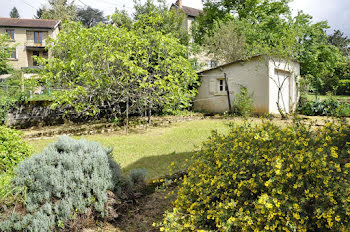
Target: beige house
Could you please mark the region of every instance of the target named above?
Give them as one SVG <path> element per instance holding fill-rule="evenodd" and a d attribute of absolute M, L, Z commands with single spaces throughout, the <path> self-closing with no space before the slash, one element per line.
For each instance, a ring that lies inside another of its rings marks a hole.
<path fill-rule="evenodd" d="M 6 33 L 9 37 L 10 48 L 5 48 L 9 50 L 10 58 L 10 64 L 16 69 L 36 67 L 38 64 L 34 61 L 33 56 L 45 57 L 46 58 L 50 56 L 46 48 L 46 39 L 50 37 L 55 39 L 59 32 L 60 20 L 27 19 L 13 18 L 0 18 L 0 33 L 2 34 Z"/>
<path fill-rule="evenodd" d="M 178 9 L 185 13 L 186 17 L 185 25 L 184 26 L 187 30 L 190 36 L 192 32 L 191 27 L 193 23 L 198 16 L 204 12 L 201 10 L 186 6 L 182 4 L 182 0 L 177 0 L 176 3 L 172 4 L 171 8 L 176 9 Z M 207 55 L 208 54 L 204 51 L 200 52 L 200 54 L 192 55 L 191 54 L 190 58 L 196 58 L 199 68 L 199 70 L 201 70 L 209 68 L 213 68 L 217 66 L 218 62 L 211 57 Z M 193 40 L 191 37 L 191 42 L 193 42 Z"/>
<path fill-rule="evenodd" d="M 185 7 L 182 3 L 182 0 L 177 0 L 176 3 L 172 4 L 171 8 L 175 9 L 179 9 L 182 11 L 186 14 L 186 18 L 185 25 L 184 25 L 188 32 L 191 33 L 191 26 L 195 19 L 197 17 L 202 13 L 204 12 L 201 10 L 186 6 Z"/>
<path fill-rule="evenodd" d="M 201 86 L 195 100 L 194 107 L 195 110 L 214 113 L 221 113 L 229 111 L 229 97 L 232 105 L 235 99 L 235 95 L 239 93 L 242 86 L 247 88 L 253 99 L 255 112 L 260 113 L 265 113 L 278 114 L 277 101 L 284 113 L 290 113 L 294 111 L 298 102 L 299 94 L 297 86 L 297 81 L 300 74 L 300 64 L 292 61 L 288 62 L 283 60 L 268 58 L 264 56 L 257 56 L 245 61 L 238 61 L 219 66 L 214 68 L 199 72 L 198 74 L 201 79 Z"/>

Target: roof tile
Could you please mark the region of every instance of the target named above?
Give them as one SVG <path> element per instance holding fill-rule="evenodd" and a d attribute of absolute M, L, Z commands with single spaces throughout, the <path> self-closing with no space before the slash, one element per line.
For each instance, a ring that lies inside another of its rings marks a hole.
<path fill-rule="evenodd" d="M 1 18 L 0 16 L 0 27 L 13 27 L 32 28 L 45 28 L 54 29 L 60 22 L 60 20 L 56 20 L 38 19 L 31 19 L 11 18 Z"/>

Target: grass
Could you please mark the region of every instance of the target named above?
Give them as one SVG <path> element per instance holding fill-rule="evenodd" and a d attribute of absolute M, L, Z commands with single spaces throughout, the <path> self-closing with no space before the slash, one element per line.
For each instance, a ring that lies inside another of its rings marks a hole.
<path fill-rule="evenodd" d="M 150 129 L 141 133 L 133 133 L 128 136 L 116 133 L 108 134 L 91 135 L 76 137 L 98 142 L 105 146 L 112 147 L 114 150 L 113 155 L 115 159 L 126 173 L 132 169 L 139 168 L 147 169 L 148 173 L 147 179 L 150 179 L 165 175 L 169 173 L 169 167 L 172 162 L 175 162 L 174 169 L 180 170 L 186 161 L 191 155 L 199 149 L 203 141 L 207 140 L 212 130 L 216 129 L 220 132 L 224 132 L 228 129 L 225 125 L 230 121 L 224 120 L 215 120 L 207 119 L 203 120 L 189 121 L 176 123 L 170 126 Z M 49 144 L 55 141 L 55 139 L 45 139 L 29 141 L 29 143 L 34 149 L 35 153 L 39 153 Z"/>
<path fill-rule="evenodd" d="M 341 102 L 350 102 L 350 96 L 340 95 L 338 96 L 332 96 L 332 97 Z M 312 94 L 307 94 L 306 96 L 307 100 L 312 101 L 316 100 L 316 96 Z M 326 99 L 330 97 L 329 95 L 318 95 L 318 99 L 321 100 L 321 101 Z"/>

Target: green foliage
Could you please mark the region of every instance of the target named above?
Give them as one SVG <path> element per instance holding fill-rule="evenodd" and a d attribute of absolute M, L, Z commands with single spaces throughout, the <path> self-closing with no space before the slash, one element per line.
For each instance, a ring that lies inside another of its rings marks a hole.
<path fill-rule="evenodd" d="M 15 102 L 10 99 L 4 97 L 0 97 L 0 125 L 2 125 L 6 123 L 7 117 L 8 112 L 14 104 L 14 103 Z M 2 92 L 1 90 L 0 92 Z"/>
<path fill-rule="evenodd" d="M 339 80 L 339 85 L 337 89 L 337 94 L 340 95 L 349 95 L 350 97 L 350 79 L 346 79 L 348 80 Z"/>
<path fill-rule="evenodd" d="M 231 131 L 225 136 L 214 132 L 208 142 L 204 143 L 201 151 L 196 154 L 181 185 L 172 211 L 166 214 L 163 225 L 163 231 L 294 231 L 340 231 L 345 232 L 350 230 L 350 184 L 349 180 L 350 162 L 349 158 L 350 148 L 350 125 L 341 123 L 328 123 L 322 128 L 312 129 L 312 125 L 306 125 L 299 122 L 287 127 L 281 127 L 267 122 L 256 125 L 246 123 L 242 125 L 232 125 Z"/>
<path fill-rule="evenodd" d="M 8 74 L 11 69 L 11 68 L 8 63 L 9 54 L 7 50 L 5 49 L 0 49 L 0 75 L 3 74 Z M 9 45 L 8 40 L 8 36 L 5 34 L 0 34 L 0 47 L 3 48 L 7 48 Z"/>
<path fill-rule="evenodd" d="M 215 30 L 215 21 L 222 21 L 227 22 L 231 18 L 227 16 L 230 15 L 234 12 L 238 19 L 248 20 L 254 24 L 257 24 L 264 21 L 268 18 L 279 18 L 280 16 L 284 16 L 288 14 L 290 10 L 288 4 L 290 0 L 282 0 L 278 1 L 268 0 L 259 1 L 255 0 L 249 0 L 245 1 L 237 0 L 218 0 L 220 1 L 209 0 L 204 3 L 204 10 L 205 14 L 201 14 L 196 20 L 197 22 L 194 28 L 194 38 L 197 43 L 202 43 L 204 37 L 207 35 L 211 36 Z"/>
<path fill-rule="evenodd" d="M 253 109 L 253 101 L 252 97 L 249 93 L 248 89 L 245 87 L 241 87 L 240 89 L 240 93 L 235 95 L 235 99 L 232 108 L 232 112 L 237 115 L 245 117 L 249 117 L 252 113 Z"/>
<path fill-rule="evenodd" d="M 13 18 L 20 18 L 19 12 L 18 11 L 16 7 L 13 7 L 10 13 L 10 17 Z"/>
<path fill-rule="evenodd" d="M 27 144 L 22 139 L 22 134 L 18 131 L 8 128 L 4 126 L 0 126 L 0 174 L 3 174 L 5 172 L 12 172 L 12 169 L 21 161 L 27 158 L 31 155 L 31 150 Z"/>
<path fill-rule="evenodd" d="M 348 103 L 341 103 L 338 101 L 333 97 L 329 97 L 321 101 L 320 100 L 310 101 L 304 101 L 300 103 L 299 108 L 299 112 L 302 114 L 310 116 L 350 116 L 350 114 L 348 114 L 348 110 L 350 106 Z"/>
<path fill-rule="evenodd" d="M 226 62 L 230 62 L 234 61 L 239 60 L 245 57 L 245 53 L 246 39 L 244 35 L 235 21 L 230 21 L 226 23 L 221 22 L 221 24 L 218 23 L 212 36 L 205 35 L 204 42 L 204 46 L 208 51 L 208 53 L 213 54 L 216 60 L 223 60 Z"/>
<path fill-rule="evenodd" d="M 133 22 L 132 18 L 129 16 L 126 10 L 118 10 L 117 7 L 113 15 L 111 16 L 109 16 L 115 26 L 120 27 L 124 27 L 130 29 L 131 29 Z"/>
<path fill-rule="evenodd" d="M 341 49 L 339 46 L 339 33 L 327 39 L 326 31 L 329 27 L 326 21 L 313 23 L 311 16 L 300 12 L 295 16 L 292 15 L 288 5 L 289 1 L 280 0 L 276 1 L 267 0 L 261 1 L 252 0 L 244 1 L 231 1 L 221 0 L 219 1 L 206 1 L 204 8 L 205 13 L 199 17 L 193 29 L 193 33 L 196 41 L 204 46 L 208 52 L 218 59 L 226 62 L 230 62 L 234 60 L 249 58 L 256 55 L 265 55 L 272 57 L 287 59 L 288 61 L 295 60 L 299 61 L 301 65 L 301 76 L 307 76 L 313 78 L 320 78 L 322 84 L 318 90 L 321 94 L 329 91 L 336 92 L 341 74 L 337 73 L 337 69 L 345 64 L 345 58 L 342 53 L 345 45 Z"/>
<path fill-rule="evenodd" d="M 23 93 L 21 91 L 21 84 L 20 73 L 15 71 L 12 71 L 11 77 L 8 78 L 1 82 L 0 83 L 0 125 L 6 123 L 8 111 L 18 102 L 22 101 L 25 97 Z"/>
<path fill-rule="evenodd" d="M 327 39 L 329 44 L 336 46 L 342 53 L 345 56 L 349 56 L 349 50 L 350 42 L 350 38 L 344 35 L 344 33 L 339 30 L 334 30 L 334 32 L 333 34 L 328 36 Z"/>
<path fill-rule="evenodd" d="M 139 20 L 134 23 L 132 29 L 122 27 L 118 28 L 112 25 L 99 25 L 88 29 L 77 23 L 66 24 L 58 36 L 58 40 L 53 41 L 49 48 L 52 52 L 53 58 L 47 60 L 41 59 L 42 64 L 47 68 L 42 70 L 42 77 L 48 83 L 54 83 L 61 88 L 66 89 L 56 100 L 55 105 L 71 105 L 79 112 L 94 115 L 98 112 L 98 106 L 107 105 L 116 112 L 123 112 L 119 104 L 129 102 L 129 113 L 136 112 L 144 112 L 146 108 L 159 108 L 169 111 L 188 107 L 196 92 L 192 85 L 197 85 L 197 76 L 190 63 L 187 59 L 188 52 L 186 47 L 182 45 L 174 38 L 154 29 L 152 25 L 157 24 L 163 20 L 159 15 L 141 15 Z"/>
<path fill-rule="evenodd" d="M 63 22 L 69 22 L 75 20 L 77 16 L 76 6 L 73 1 L 63 0 L 49 0 L 48 3 L 49 3 L 48 7 L 46 6 L 45 6 L 37 11 L 37 17 L 39 17 L 43 19 L 51 19 L 60 20 Z"/>
<path fill-rule="evenodd" d="M 337 101 L 333 99 L 328 99 L 321 101 L 317 100 L 313 102 L 307 102 L 303 105 L 302 105 L 300 109 L 300 113 L 303 114 L 311 116 L 328 116 L 335 115 L 336 111 L 340 105 L 341 104 Z"/>
<path fill-rule="evenodd" d="M 337 112 L 336 116 L 341 117 L 350 117 L 350 104 L 346 103 L 342 103 L 339 107 L 337 111 Z"/>
<path fill-rule="evenodd" d="M 86 7 L 77 9 L 77 19 L 83 23 L 83 25 L 89 28 L 95 26 L 100 22 L 104 22 L 105 20 L 104 15 L 103 17 L 103 12 L 98 9 L 93 8 L 89 6 Z"/>
<path fill-rule="evenodd" d="M 178 39 L 181 44 L 185 45 L 189 45 L 189 35 L 187 29 L 183 26 L 186 22 L 186 16 L 183 12 L 172 9 L 169 10 L 168 3 L 164 0 L 148 0 L 143 3 L 142 1 L 138 0 L 134 0 L 135 6 L 135 12 L 133 16 L 135 22 L 141 19 L 145 22 L 156 31 L 161 31 L 165 35 L 170 35 Z M 153 21 L 144 21 L 145 17 Z M 154 20 L 154 18 L 159 18 L 162 20 Z"/>
<path fill-rule="evenodd" d="M 15 212 L 8 220 L 0 222 L 0 229 L 3 231 L 20 230 L 37 231 L 52 231 L 59 222 L 63 223 L 73 218 L 78 214 L 85 214 L 90 206 L 103 217 L 105 216 L 105 206 L 107 199 L 106 191 L 115 189 L 117 192 L 121 189 L 122 183 L 122 179 L 120 167 L 109 159 L 110 150 L 104 148 L 97 143 L 80 140 L 74 140 L 68 137 L 63 136 L 55 143 L 46 148 L 40 155 L 34 155 L 21 163 L 15 170 L 14 182 L 16 187 L 26 188 L 27 195 L 25 204 L 26 214 L 22 216 Z"/>

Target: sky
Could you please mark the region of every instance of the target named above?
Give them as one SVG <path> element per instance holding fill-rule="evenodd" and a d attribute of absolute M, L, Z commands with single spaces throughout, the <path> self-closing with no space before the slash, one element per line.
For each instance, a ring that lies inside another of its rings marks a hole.
<path fill-rule="evenodd" d="M 312 15 L 314 18 L 314 22 L 318 22 L 326 19 L 331 27 L 330 32 L 336 29 L 343 31 L 346 35 L 350 37 L 350 0 L 295 0 L 290 4 L 294 14 L 301 10 L 308 14 Z M 15 6 L 16 6 L 22 18 L 32 18 L 38 8 L 47 2 L 47 0 L 0 0 L 0 17 L 9 17 L 10 10 Z M 88 5 L 94 8 L 97 8 L 103 11 L 105 15 L 109 15 L 113 13 L 115 8 L 121 9 L 125 9 L 131 13 L 133 5 L 133 0 L 75 0 L 76 4 L 81 6 Z M 183 0 L 183 5 L 184 5 L 196 8 L 202 8 L 201 0 Z M 167 0 L 168 4 L 174 3 L 177 0 Z"/>

